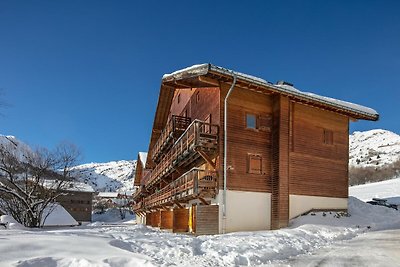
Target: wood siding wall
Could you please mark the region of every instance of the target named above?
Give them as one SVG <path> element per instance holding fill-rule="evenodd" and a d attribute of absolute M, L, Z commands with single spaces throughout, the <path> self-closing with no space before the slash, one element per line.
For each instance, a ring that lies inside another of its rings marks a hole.
<path fill-rule="evenodd" d="M 189 219 L 189 209 L 187 208 L 174 208 L 173 213 L 173 232 L 188 232 L 189 228 L 189 223 L 188 225 Z"/>
<path fill-rule="evenodd" d="M 154 227 L 160 227 L 161 221 L 161 211 L 154 211 L 156 212 L 152 212 L 151 226 Z"/>
<path fill-rule="evenodd" d="M 152 213 L 146 213 L 146 224 L 147 226 L 151 226 L 152 224 Z"/>
<path fill-rule="evenodd" d="M 182 116 L 185 115 L 185 110 L 188 117 L 189 117 L 193 120 L 198 119 L 204 121 L 211 113 L 211 123 L 215 124 L 219 124 L 219 88 L 202 88 L 198 89 L 183 89 L 177 90 L 177 93 L 176 93 L 170 109 L 170 115 L 178 115 Z M 177 100 L 178 98 L 177 95 L 179 94 L 181 95 L 179 104 Z"/>
<path fill-rule="evenodd" d="M 292 130 L 290 154 L 290 194 L 319 196 L 330 197 L 348 197 L 348 128 L 349 122 L 347 117 L 331 112 L 322 110 L 299 104 L 292 104 Z M 324 144 L 324 130 L 332 131 L 333 135 L 333 144 Z"/>
<path fill-rule="evenodd" d="M 230 96 L 228 102 L 228 154 L 227 189 L 232 190 L 267 192 L 271 192 L 270 177 L 271 179 L 271 125 L 266 129 L 262 130 L 246 129 L 246 114 L 252 114 L 263 117 L 272 118 L 272 98 L 268 95 L 263 94 L 236 87 Z M 224 150 L 223 143 L 224 99 L 230 87 L 230 84 L 221 84 L 220 111 L 221 116 L 220 145 L 220 155 L 222 159 Z M 248 154 L 256 154 L 262 156 L 262 170 L 261 174 L 250 174 L 247 169 L 248 165 Z M 219 162 L 220 172 L 220 188 L 223 188 L 223 161 Z"/>
<path fill-rule="evenodd" d="M 196 217 L 195 224 L 196 226 L 195 230 L 195 234 L 197 235 L 201 235 L 218 234 L 219 228 L 219 206 L 217 205 L 197 205 L 195 211 L 196 212 L 195 219 Z"/>
<path fill-rule="evenodd" d="M 163 229 L 172 229 L 173 227 L 173 211 L 171 210 L 162 210 L 161 213 L 161 223 L 160 228 Z"/>
<path fill-rule="evenodd" d="M 139 157 L 138 157 L 136 166 L 134 182 L 134 186 L 140 186 L 142 178 L 143 178 L 144 174 L 143 169 L 144 171 L 144 166 L 143 166 L 141 161 Z"/>
<path fill-rule="evenodd" d="M 274 97 L 273 110 L 272 150 L 272 185 L 271 208 L 271 229 L 279 229 L 288 225 L 289 211 L 289 132 L 290 134 L 289 125 L 290 115 L 289 104 L 289 100 L 287 97 L 279 96 Z"/>
<path fill-rule="evenodd" d="M 92 211 L 92 204 L 93 194 L 89 192 L 79 192 L 65 191 L 66 195 L 62 195 L 57 198 L 57 202 L 59 202 L 71 215 L 76 221 L 80 222 L 87 221 L 91 221 Z"/>

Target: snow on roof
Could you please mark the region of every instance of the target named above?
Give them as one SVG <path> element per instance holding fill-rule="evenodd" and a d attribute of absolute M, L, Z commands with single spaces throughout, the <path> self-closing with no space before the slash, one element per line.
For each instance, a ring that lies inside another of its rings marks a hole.
<path fill-rule="evenodd" d="M 147 159 L 147 157 L 148 153 L 146 152 L 139 152 L 139 159 L 142 163 L 143 167 L 145 167 Z"/>
<path fill-rule="evenodd" d="M 46 220 L 44 222 L 44 226 L 76 226 L 80 224 L 72 217 L 68 211 L 66 211 L 64 207 L 58 204 L 54 204 L 56 205 L 52 207 L 46 207 L 44 211 L 44 214 L 48 214 L 48 217 L 45 219 L 45 215 L 42 219 L 42 224 L 44 219 Z"/>
<path fill-rule="evenodd" d="M 99 192 L 98 195 L 99 197 L 108 198 L 117 198 L 119 193 L 117 192 Z"/>
<path fill-rule="evenodd" d="M 236 75 L 237 78 L 242 80 L 263 86 L 266 86 L 278 92 L 287 94 L 299 97 L 316 102 L 336 107 L 337 108 L 351 112 L 353 112 L 377 119 L 378 119 L 379 115 L 374 109 L 370 108 L 360 105 L 348 102 L 307 92 L 303 92 L 292 86 L 286 85 L 276 85 L 263 79 L 250 75 L 234 71 L 208 63 L 203 64 L 195 65 L 181 70 L 176 71 L 172 73 L 163 75 L 163 80 L 179 79 L 185 76 L 189 75 L 193 76 L 200 75 L 204 75 L 211 71 L 212 71 L 227 75 Z"/>
<path fill-rule="evenodd" d="M 65 182 L 61 189 L 67 191 L 89 192 L 91 193 L 95 192 L 93 188 L 89 185 L 82 182 L 74 181 L 65 181 Z M 49 189 L 57 189 L 57 188 L 59 184 L 59 180 L 53 180 L 47 179 L 43 181 L 43 186 Z"/>

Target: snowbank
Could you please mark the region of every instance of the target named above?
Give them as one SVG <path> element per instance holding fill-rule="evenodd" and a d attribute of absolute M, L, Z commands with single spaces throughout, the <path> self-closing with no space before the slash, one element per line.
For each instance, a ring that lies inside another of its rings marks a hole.
<path fill-rule="evenodd" d="M 314 251 L 340 241 L 350 239 L 365 232 L 393 228 L 400 228 L 400 212 L 384 207 L 370 205 L 350 196 L 349 201 L 349 217 L 344 213 L 329 212 L 325 213 L 320 212 L 299 217 L 293 220 L 289 228 L 273 231 L 241 232 L 222 235 L 202 236 L 196 237 L 184 234 L 174 234 L 166 231 L 140 225 L 125 225 L 119 224 L 107 225 L 96 223 L 86 227 L 78 227 L 53 230 L 46 230 L 17 232 L 7 235 L 7 231 L 0 231 L 0 238 L 5 238 L 8 242 L 0 242 L 0 251 L 5 252 L 0 254 L 0 262 L 10 265 L 23 266 L 134 266 L 201 266 L 226 266 L 276 264 L 283 260 Z M 26 244 L 30 244 L 30 250 L 24 250 L 24 255 L 18 252 L 26 248 Z M 111 213 L 105 216 L 113 217 Z"/>
<path fill-rule="evenodd" d="M 111 209 L 107 209 L 104 213 L 93 213 L 92 216 L 92 221 L 97 224 L 94 225 L 99 225 L 99 222 L 112 223 L 136 223 L 135 218 L 136 220 L 136 216 L 127 211 L 125 211 L 125 218 L 121 220 L 121 213 L 119 209 L 117 208 L 109 208 Z"/>
<path fill-rule="evenodd" d="M 368 204 L 354 197 L 349 197 L 348 216 L 344 213 L 330 212 L 318 212 L 305 216 L 301 216 L 293 220 L 291 223 L 292 228 L 307 224 L 322 225 L 351 228 L 364 230 L 369 227 L 372 230 L 396 229 L 400 227 L 400 212 L 390 208 Z"/>
<path fill-rule="evenodd" d="M 0 226 L 0 230 L 7 229 L 26 229 L 23 225 L 19 224 L 12 216 L 7 215 L 4 215 L 0 216 L 0 222 L 8 225 L 5 226 L 7 227 Z"/>
<path fill-rule="evenodd" d="M 393 179 L 374 183 L 365 184 L 349 187 L 349 195 L 353 196 L 361 200 L 366 201 L 372 200 L 372 198 L 389 198 L 400 197 L 400 178 Z"/>

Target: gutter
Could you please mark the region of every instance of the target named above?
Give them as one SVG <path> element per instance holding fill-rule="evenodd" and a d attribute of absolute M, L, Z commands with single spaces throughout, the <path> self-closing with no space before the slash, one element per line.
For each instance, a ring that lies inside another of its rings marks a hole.
<path fill-rule="evenodd" d="M 224 165 L 223 172 L 224 181 L 223 183 L 224 187 L 223 188 L 223 218 L 222 233 L 224 234 L 226 231 L 226 205 L 227 197 L 226 199 L 227 183 L 227 124 L 228 108 L 227 110 L 228 99 L 233 90 L 236 83 L 237 77 L 236 73 L 232 71 L 231 73 L 233 78 L 233 82 L 224 100 L 224 156 L 223 167 Z"/>

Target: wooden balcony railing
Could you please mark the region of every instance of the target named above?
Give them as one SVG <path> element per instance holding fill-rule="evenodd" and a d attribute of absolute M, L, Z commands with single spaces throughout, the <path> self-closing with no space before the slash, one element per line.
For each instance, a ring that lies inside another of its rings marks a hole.
<path fill-rule="evenodd" d="M 136 190 L 134 194 L 132 196 L 133 200 L 137 200 L 141 194 L 142 192 L 142 188 L 140 185 Z"/>
<path fill-rule="evenodd" d="M 174 144 L 152 171 L 150 176 L 145 178 L 145 186 L 149 187 L 160 180 L 162 178 L 170 174 L 175 168 L 183 165 L 200 157 L 200 153 L 199 155 L 196 150 L 211 151 L 216 151 L 218 147 L 218 133 L 219 129 L 218 125 L 215 125 L 201 121 L 195 119 L 189 126 L 181 136 Z"/>
<path fill-rule="evenodd" d="M 155 163 L 159 163 L 159 162 L 166 150 L 171 147 L 176 139 L 180 137 L 190 124 L 191 122 L 191 118 L 180 116 L 173 115 L 168 121 L 165 127 L 156 143 L 153 148 L 151 152 L 152 159 Z"/>
<path fill-rule="evenodd" d="M 217 190 L 217 176 L 215 171 L 207 171 L 196 168 L 194 168 L 189 171 L 157 192 L 145 198 L 144 203 L 144 208 L 146 209 L 158 207 L 165 205 L 172 205 L 176 201 L 180 202 L 189 200 L 199 198 L 215 197 Z"/>
<path fill-rule="evenodd" d="M 152 175 L 152 171 L 148 171 L 144 177 L 143 177 L 141 181 L 141 185 L 144 186 L 149 183 L 150 180 Z"/>

